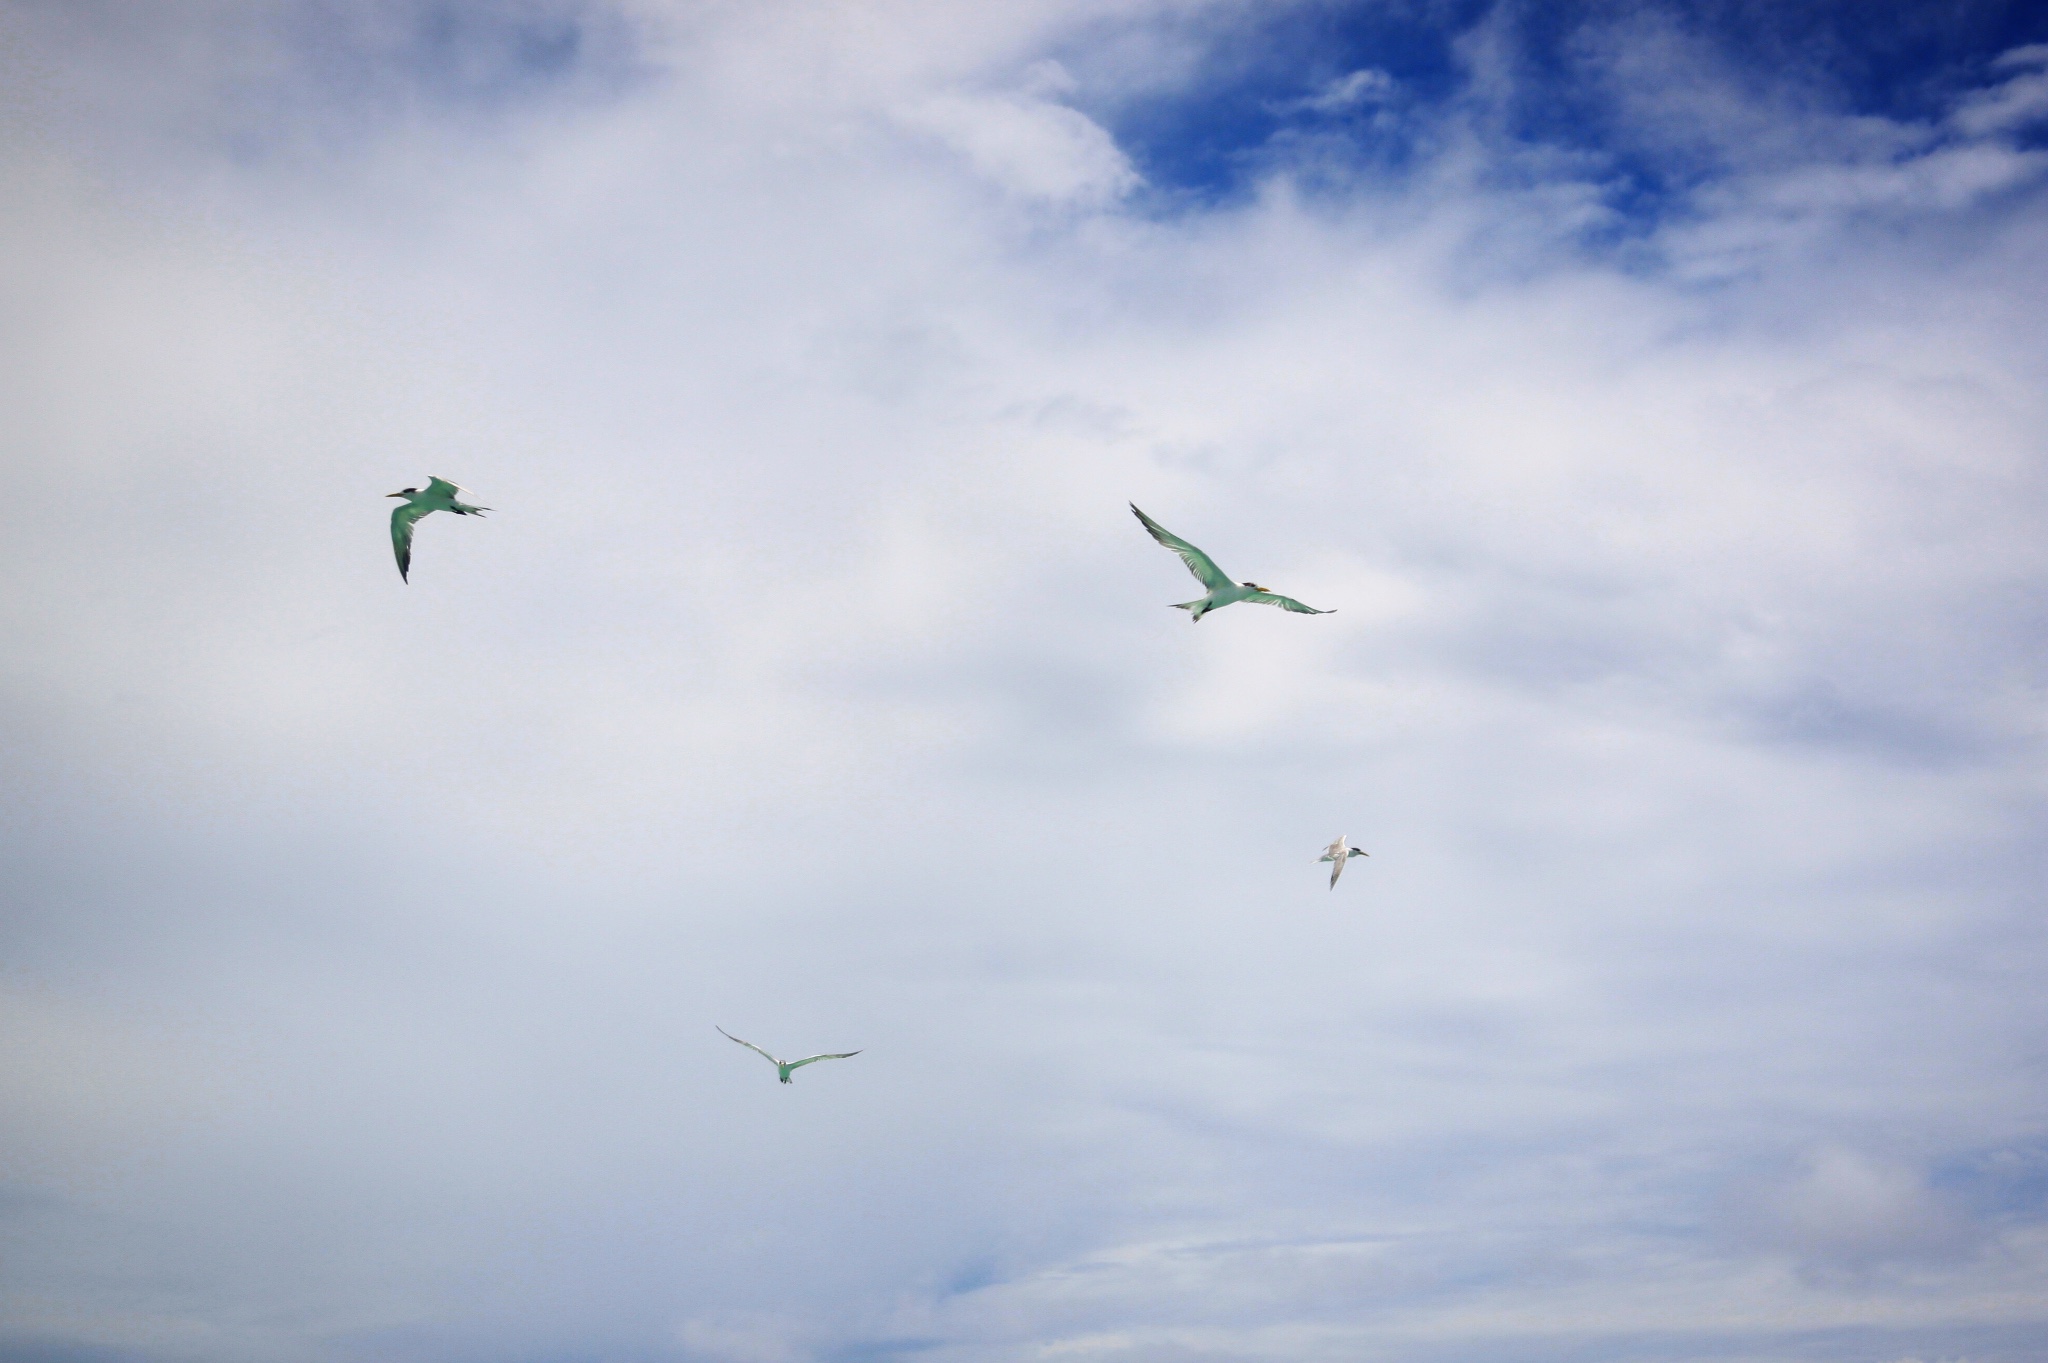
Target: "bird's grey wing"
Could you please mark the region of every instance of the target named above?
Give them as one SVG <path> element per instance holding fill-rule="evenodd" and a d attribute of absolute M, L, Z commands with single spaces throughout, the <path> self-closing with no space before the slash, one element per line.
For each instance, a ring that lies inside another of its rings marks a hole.
<path fill-rule="evenodd" d="M 1333 889 L 1349 859 L 1333 859 L 1332 871 L 1329 886 Z"/>
<path fill-rule="evenodd" d="M 429 495 L 438 495 L 453 499 L 461 492 L 465 490 L 458 485 L 437 476 L 430 476 L 429 486 L 426 490 Z"/>
<path fill-rule="evenodd" d="M 862 1052 L 853 1052 L 849 1053 L 831 1053 L 814 1055 L 789 1063 L 788 1068 L 792 1070 L 820 1060 L 827 1059 L 849 1058 Z"/>
<path fill-rule="evenodd" d="M 429 513 L 432 509 L 409 503 L 394 509 L 390 524 L 394 553 L 403 580 L 409 581 L 409 569 L 414 526 L 417 520 Z"/>
<path fill-rule="evenodd" d="M 1325 613 L 1335 613 L 1335 610 L 1319 610 L 1308 606 L 1296 600 L 1272 592 L 1255 592 L 1242 599 L 1253 603 L 1274 605 L 1291 612 L 1312 614 Z"/>
<path fill-rule="evenodd" d="M 1211 590 L 1235 585 L 1203 551 L 1166 530 L 1131 503 L 1133 512 L 1156 541 L 1176 553 L 1203 586 Z"/>
<path fill-rule="evenodd" d="M 715 1025 L 715 1029 L 731 1040 L 755 1052 L 779 1067 L 782 1063 L 766 1051 L 753 1043 L 724 1032 L 722 1028 Z"/>

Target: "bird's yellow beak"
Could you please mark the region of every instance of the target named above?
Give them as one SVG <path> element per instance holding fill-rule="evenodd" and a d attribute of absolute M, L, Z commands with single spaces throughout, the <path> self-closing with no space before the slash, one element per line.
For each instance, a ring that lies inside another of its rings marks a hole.
<path fill-rule="evenodd" d="M 386 494 L 387 497 L 396 498 L 404 497 L 408 494 L 404 492 L 395 492 L 391 494 Z"/>

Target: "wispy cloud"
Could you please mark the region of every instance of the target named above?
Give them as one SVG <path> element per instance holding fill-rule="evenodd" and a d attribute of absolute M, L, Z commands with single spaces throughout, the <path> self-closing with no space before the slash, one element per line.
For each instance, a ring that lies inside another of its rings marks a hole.
<path fill-rule="evenodd" d="M 2048 119 L 2048 68 L 2048 44 L 2032 44 L 2010 50 L 1999 57 L 1993 67 L 2005 77 L 1990 87 L 1974 91 L 1960 101 L 1950 120 L 1965 135 L 1975 137 L 2018 131 Z"/>
<path fill-rule="evenodd" d="M 1284 101 L 1275 106 L 1281 112 L 1300 111 L 1326 115 L 1340 113 L 1385 100 L 1397 89 L 1397 83 L 1386 72 L 1371 68 L 1362 68 L 1331 80 L 1312 94 L 1293 101 Z"/>
<path fill-rule="evenodd" d="M 1292 72 L 1295 136 L 1261 136 L 1240 194 L 1207 200 L 1148 170 L 1119 112 L 1214 77 L 1255 24 L 1229 6 L 906 3 L 862 6 L 225 6 L 123 32 L 17 7 L 0 213 L 5 598 L 6 1084 L 0 1091 L 1 1355 L 231 1360 L 1291 1358 L 2025 1358 L 2039 1336 L 2043 621 L 2043 210 L 2024 47 L 1926 117 L 1841 107 L 1664 24 L 1590 25 L 1569 40 L 1574 98 L 1608 101 L 1626 134 L 1538 127 L 1516 111 L 1557 84 L 1512 23 L 1444 34 L 1463 72 L 1448 95 L 1368 55 Z M 1130 520 L 1131 499 L 1244 575 L 1339 611 L 1313 620 L 1244 608 L 1187 625 L 1185 572 Z M 389 561 L 380 495 L 434 472 L 476 488 L 492 518 L 424 522 L 410 587 Z M 711 1024 L 787 1046 L 863 1050 L 784 1089 Z M 1410 161 L 1374 160 L 1365 108 L 1395 94 Z M 1339 831 L 1370 852 L 1332 893 L 1312 858 Z M 1670 194 L 1639 210 L 1616 185 L 1655 172 Z"/>

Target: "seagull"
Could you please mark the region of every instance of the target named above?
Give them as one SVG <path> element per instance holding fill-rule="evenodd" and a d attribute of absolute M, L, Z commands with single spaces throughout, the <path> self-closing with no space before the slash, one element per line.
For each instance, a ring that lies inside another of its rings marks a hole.
<path fill-rule="evenodd" d="M 722 1035 L 764 1057 L 778 1068 L 779 1083 L 791 1084 L 791 1071 L 819 1060 L 849 1058 L 862 1052 L 817 1054 L 795 1061 L 781 1060 L 755 1044 L 724 1032 L 722 1027 L 715 1027 Z"/>
<path fill-rule="evenodd" d="M 438 477 L 431 477 L 426 489 L 408 488 L 387 496 L 405 499 L 406 504 L 394 510 L 391 519 L 391 532 L 394 551 L 402 579 L 408 582 L 414 524 L 422 517 L 435 511 L 449 511 L 459 515 L 480 515 L 491 508 L 469 505 L 459 500 L 456 494 L 467 490 Z"/>
<path fill-rule="evenodd" d="M 1341 836 L 1327 847 L 1318 862 L 1334 862 L 1329 885 L 1332 891 L 1350 857 L 1361 857 L 1370 855 L 1362 850 L 1348 847 L 1346 836 Z"/>
<path fill-rule="evenodd" d="M 1131 509 L 1155 540 L 1179 555 L 1199 582 L 1208 589 L 1208 595 L 1196 601 L 1175 604 L 1172 608 L 1188 610 L 1196 623 L 1209 611 L 1241 601 L 1274 605 L 1291 612 L 1313 614 L 1335 612 L 1318 610 L 1291 598 L 1274 593 L 1253 582 L 1238 583 L 1228 578 L 1204 552 L 1168 531 L 1132 504 Z"/>

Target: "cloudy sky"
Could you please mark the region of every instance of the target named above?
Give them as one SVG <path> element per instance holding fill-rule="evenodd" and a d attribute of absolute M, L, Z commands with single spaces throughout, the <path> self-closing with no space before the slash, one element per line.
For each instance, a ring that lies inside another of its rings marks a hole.
<path fill-rule="evenodd" d="M 2020 0 L 1675 4 L 1649 0 L 215 0 L 185 5 L 0 2 L 0 889 L 0 1362 L 9 1363 L 1731 1362 L 2048 1360 L 2048 533 L 2048 14 Z M 1193 581 L 1130 517 L 1131 501 L 1247 576 L 1337 614 L 1235 608 L 1189 626 Z M 422 522 L 409 587 L 391 564 L 383 495 L 437 474 L 463 483 L 492 516 Z M 783 1086 L 714 1024 L 785 1054 L 861 1049 Z M 1370 851 L 1332 892 L 1313 857 L 1340 832 Z"/>

